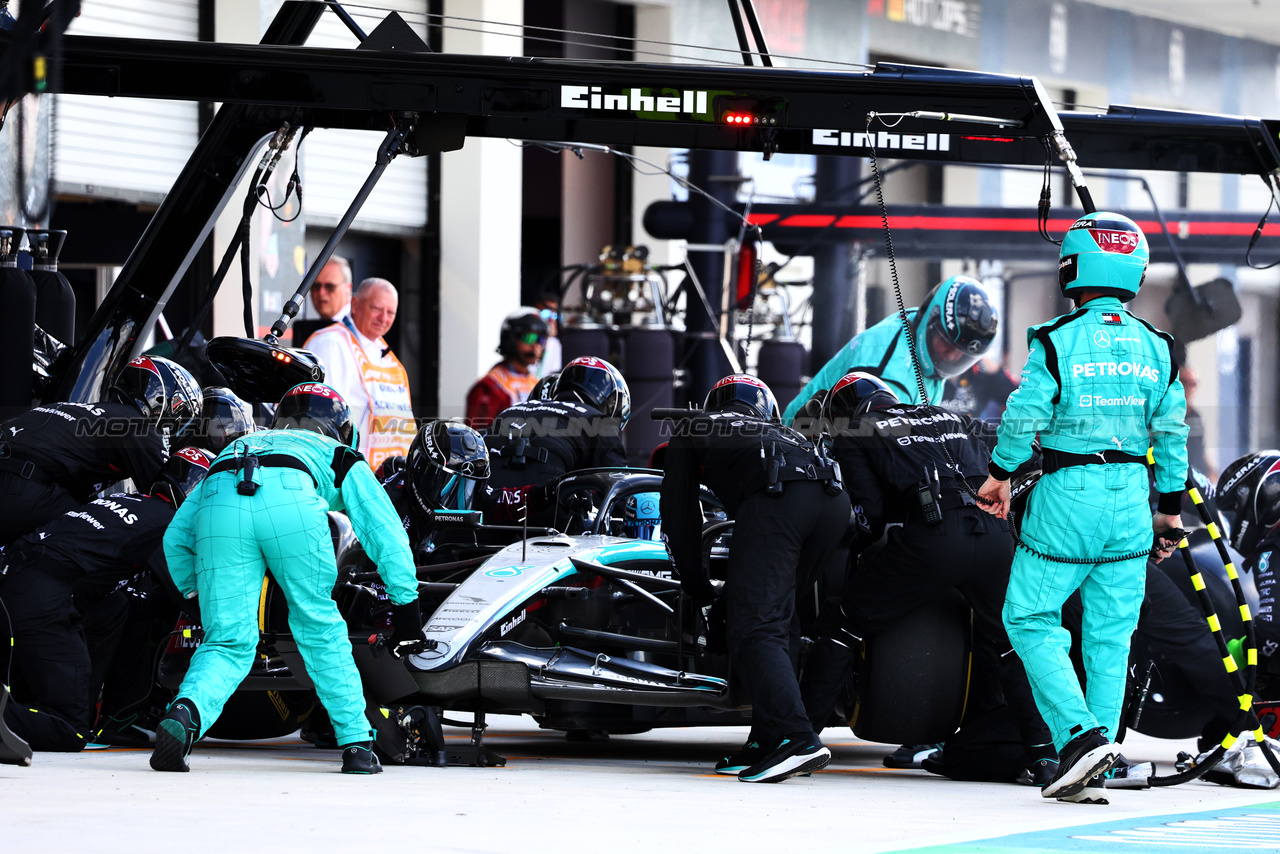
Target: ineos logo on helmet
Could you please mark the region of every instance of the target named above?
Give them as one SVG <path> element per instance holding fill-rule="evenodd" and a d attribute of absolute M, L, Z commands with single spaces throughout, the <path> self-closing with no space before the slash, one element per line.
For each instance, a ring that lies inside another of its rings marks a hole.
<path fill-rule="evenodd" d="M 704 403 L 704 410 L 711 412 L 721 412 L 732 411 L 767 420 L 780 421 L 779 409 L 773 393 L 765 383 L 752 375 L 742 374 L 734 374 L 725 377 L 715 384 L 708 393 Z"/>
<path fill-rule="evenodd" d="M 315 394 L 339 400 L 342 400 L 341 396 L 332 387 L 322 384 L 301 384 L 289 390 L 285 395 L 288 396 L 299 394 Z"/>
<path fill-rule="evenodd" d="M 182 457 L 195 464 L 204 466 L 206 469 L 212 466 L 212 461 L 208 454 L 197 448 L 188 446 L 181 449 L 177 452 L 176 456 Z"/>
<path fill-rule="evenodd" d="M 1140 246 L 1140 236 L 1132 232 L 1102 229 L 1089 229 L 1090 233 L 1099 247 L 1108 252 L 1116 252 L 1128 255 L 1133 253 Z"/>

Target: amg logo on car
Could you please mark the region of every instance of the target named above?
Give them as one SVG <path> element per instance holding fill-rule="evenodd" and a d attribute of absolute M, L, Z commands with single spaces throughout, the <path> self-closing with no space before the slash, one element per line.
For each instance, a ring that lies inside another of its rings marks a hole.
<path fill-rule="evenodd" d="M 562 85 L 560 103 L 561 108 L 597 110 L 702 115 L 708 114 L 708 92 L 693 90 L 677 90 L 661 87 L 631 88 L 624 93 L 605 93 L 602 86 Z M 678 92 L 678 94 L 644 94 L 658 92 Z"/>
<path fill-rule="evenodd" d="M 951 147 L 951 135 L 931 133 L 921 134 L 903 134 L 884 132 L 873 133 L 842 131 L 834 129 L 812 129 L 812 144 L 816 146 L 831 146 L 860 148 L 895 149 L 918 151 L 949 151 Z"/>

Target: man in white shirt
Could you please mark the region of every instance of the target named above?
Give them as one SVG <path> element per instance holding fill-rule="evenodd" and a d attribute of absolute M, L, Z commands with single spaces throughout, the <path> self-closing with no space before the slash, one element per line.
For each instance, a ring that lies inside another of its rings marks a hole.
<path fill-rule="evenodd" d="M 339 322 L 350 313 L 350 304 L 352 296 L 352 273 L 349 261 L 344 257 L 333 255 L 324 266 L 309 292 L 310 299 L 321 319 L 334 322 Z"/>
<path fill-rule="evenodd" d="M 316 355 L 325 369 L 325 383 L 338 390 L 351 408 L 352 419 L 359 433 L 359 449 L 374 470 L 388 456 L 406 455 L 417 430 L 412 410 L 407 373 L 382 336 L 392 327 L 398 308 L 398 292 L 388 280 L 370 277 L 360 283 L 351 302 L 349 315 L 311 335 L 304 347 Z"/>

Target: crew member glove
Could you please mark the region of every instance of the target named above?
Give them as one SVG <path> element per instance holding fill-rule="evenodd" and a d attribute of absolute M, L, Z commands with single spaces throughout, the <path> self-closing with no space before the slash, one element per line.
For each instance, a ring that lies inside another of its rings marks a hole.
<path fill-rule="evenodd" d="M 403 604 L 393 604 L 392 609 L 392 654 L 398 658 L 404 656 L 411 656 L 425 648 L 422 638 L 422 610 L 417 603 L 417 598 Z"/>
<path fill-rule="evenodd" d="M 705 573 L 688 574 L 681 574 L 682 590 L 700 607 L 705 607 L 713 603 L 716 598 L 716 592 L 709 579 Z"/>

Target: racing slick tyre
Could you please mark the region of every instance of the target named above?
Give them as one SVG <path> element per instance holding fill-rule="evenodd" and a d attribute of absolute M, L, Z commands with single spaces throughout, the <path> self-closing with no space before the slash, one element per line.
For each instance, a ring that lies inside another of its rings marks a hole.
<path fill-rule="evenodd" d="M 228 701 L 219 719 L 206 733 L 207 737 L 235 740 L 252 740 L 281 737 L 297 731 L 316 706 L 316 697 L 311 691 L 237 691 Z"/>
<path fill-rule="evenodd" d="M 971 643 L 971 614 L 959 593 L 953 590 L 926 603 L 891 626 L 864 639 L 857 675 L 857 699 L 849 726 L 860 739 L 891 744 L 921 744 L 943 742 L 957 730 L 963 716 L 968 686 Z"/>

